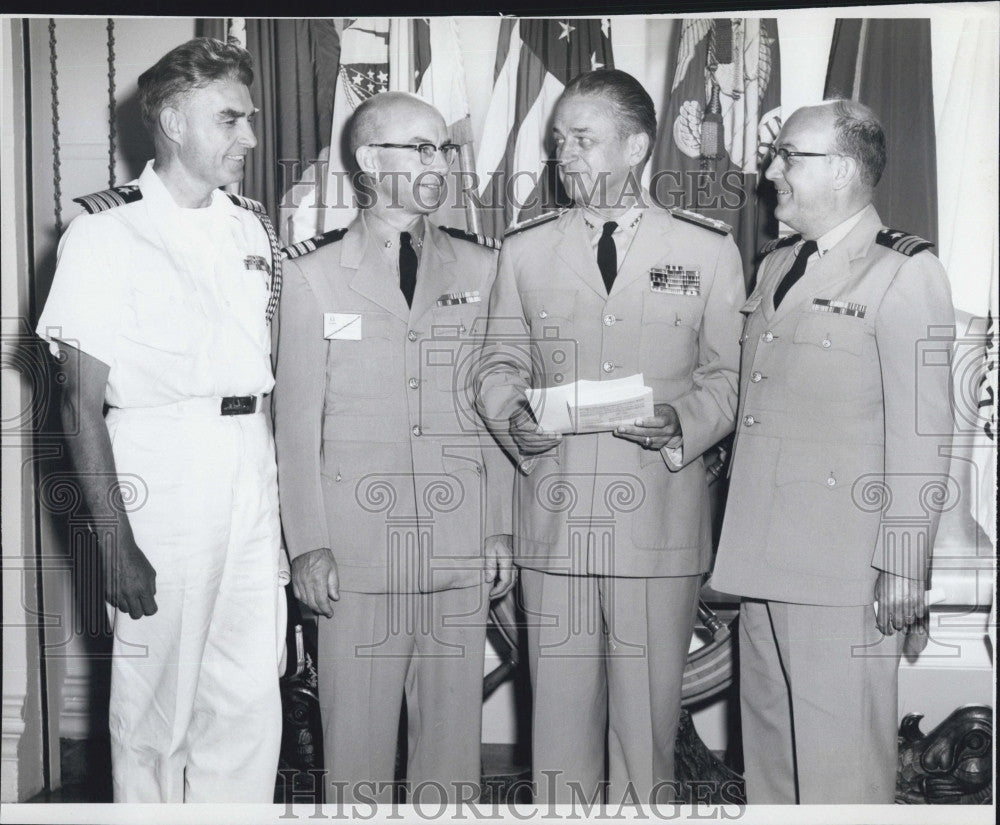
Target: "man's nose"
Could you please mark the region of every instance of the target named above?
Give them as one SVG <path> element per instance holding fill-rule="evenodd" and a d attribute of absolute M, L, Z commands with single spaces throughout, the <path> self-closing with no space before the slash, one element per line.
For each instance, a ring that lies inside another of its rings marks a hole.
<path fill-rule="evenodd" d="M 252 150 L 256 146 L 258 142 L 254 132 L 252 124 L 248 121 L 245 121 L 243 125 L 239 140 L 240 140 L 241 144 Z"/>
<path fill-rule="evenodd" d="M 561 165 L 565 165 L 570 162 L 576 157 L 576 153 L 568 141 L 564 141 L 563 143 L 557 144 L 555 154 L 557 162 Z"/>
<path fill-rule="evenodd" d="M 781 177 L 784 170 L 783 161 L 779 155 L 775 155 L 768 164 L 764 174 L 767 179 L 774 181 Z M 781 164 L 781 167 L 779 171 L 779 164 Z"/>

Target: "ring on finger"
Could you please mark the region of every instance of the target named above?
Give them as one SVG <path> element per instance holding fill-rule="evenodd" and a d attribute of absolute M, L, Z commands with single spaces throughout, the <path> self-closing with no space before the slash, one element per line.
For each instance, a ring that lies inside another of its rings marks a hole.
<path fill-rule="evenodd" d="M 644 448 L 649 449 L 651 445 L 651 439 L 648 435 L 644 439 Z"/>

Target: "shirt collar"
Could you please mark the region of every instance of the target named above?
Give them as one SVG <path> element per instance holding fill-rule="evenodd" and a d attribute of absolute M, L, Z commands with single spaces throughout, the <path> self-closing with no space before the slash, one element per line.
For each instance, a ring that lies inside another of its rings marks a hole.
<path fill-rule="evenodd" d="M 636 228 L 643 213 L 643 209 L 638 202 L 633 204 L 621 215 L 615 218 L 611 218 L 600 215 L 585 206 L 582 210 L 583 218 L 589 230 L 602 232 L 604 224 L 609 221 L 615 221 L 618 225 L 614 233 L 631 231 Z"/>
<path fill-rule="evenodd" d="M 860 221 L 865 211 L 865 207 L 858 211 L 858 212 L 819 237 L 816 241 L 820 258 L 824 255 L 834 246 L 846 237 L 850 232 Z"/>
<path fill-rule="evenodd" d="M 398 250 L 401 231 L 395 228 L 369 211 L 364 209 L 360 211 L 362 223 L 368 235 L 380 249 L 392 251 Z M 421 248 L 426 234 L 426 222 L 422 219 L 413 225 L 410 231 L 413 246 L 417 249 Z"/>
<path fill-rule="evenodd" d="M 167 210 L 176 210 L 184 213 L 201 212 L 201 209 L 188 208 L 178 205 L 154 168 L 154 160 L 150 159 L 138 179 L 138 183 L 144 199 L 149 200 L 155 208 Z M 211 192 L 211 201 L 207 209 L 217 210 L 229 214 L 234 214 L 237 208 L 221 189 L 217 188 Z"/>

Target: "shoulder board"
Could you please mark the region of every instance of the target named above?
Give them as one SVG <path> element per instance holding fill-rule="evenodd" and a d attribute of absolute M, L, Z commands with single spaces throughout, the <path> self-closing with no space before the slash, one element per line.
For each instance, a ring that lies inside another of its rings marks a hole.
<path fill-rule="evenodd" d="M 140 200 L 143 196 L 137 184 L 130 184 L 107 189 L 103 191 L 72 199 L 85 209 L 90 215 Z"/>
<path fill-rule="evenodd" d="M 762 246 L 759 252 L 759 257 L 763 257 L 777 249 L 794 245 L 801 239 L 801 235 L 796 233 L 791 235 L 771 240 Z"/>
<path fill-rule="evenodd" d="M 680 208 L 670 208 L 670 213 L 673 217 L 704 228 L 722 235 L 726 235 L 732 233 L 732 227 L 725 222 L 707 217 L 696 212 Z"/>
<path fill-rule="evenodd" d="M 933 243 L 919 237 L 897 230 L 885 229 L 878 232 L 875 242 L 907 256 L 912 256 L 926 249 L 933 247 Z"/>
<path fill-rule="evenodd" d="M 504 237 L 506 238 L 524 231 L 544 224 L 556 219 L 568 210 L 564 208 L 556 211 L 545 213 L 518 223 L 512 224 L 505 233 Z"/>
<path fill-rule="evenodd" d="M 231 202 L 240 207 L 259 214 L 266 214 L 266 210 L 262 203 L 255 200 L 231 193 L 225 193 Z"/>
<path fill-rule="evenodd" d="M 497 250 L 501 248 L 501 241 L 492 237 L 477 233 L 473 233 L 455 228 L 441 226 L 440 229 L 446 233 L 451 237 L 468 241 Z"/>
<path fill-rule="evenodd" d="M 332 230 L 312 238 L 281 248 L 282 259 L 295 259 L 315 251 L 323 246 L 340 241 L 346 235 L 348 227 Z"/>

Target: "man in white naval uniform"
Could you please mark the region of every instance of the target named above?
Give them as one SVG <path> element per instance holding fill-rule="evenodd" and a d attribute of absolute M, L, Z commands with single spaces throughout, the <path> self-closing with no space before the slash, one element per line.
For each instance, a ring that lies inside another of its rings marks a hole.
<path fill-rule="evenodd" d="M 143 116 L 154 137 L 156 154 L 135 183 L 78 199 L 89 213 L 74 219 L 62 240 L 54 283 L 37 328 L 57 356 L 63 389 L 62 417 L 79 484 L 98 531 L 114 638 L 110 711 L 114 799 L 123 802 L 272 801 L 281 729 L 277 650 L 284 626 L 284 597 L 279 582 L 280 539 L 273 442 L 261 402 L 272 387 L 269 322 L 281 287 L 274 234 L 260 204 L 218 190 L 242 178 L 246 154 L 254 147 L 251 56 L 243 49 L 202 37 L 175 48 L 138 79 Z"/>

